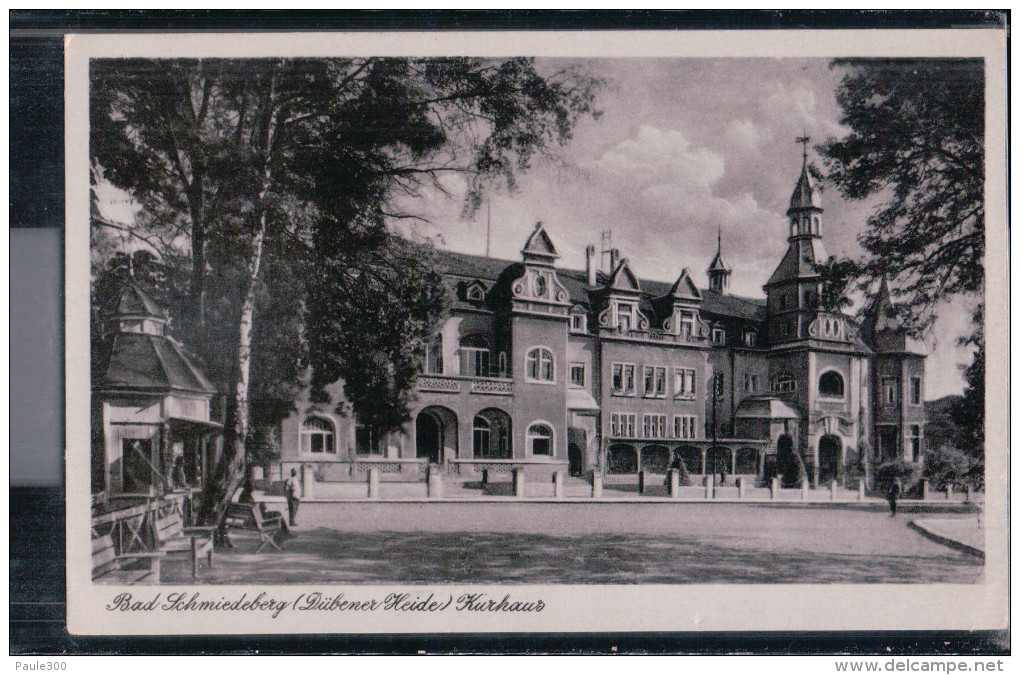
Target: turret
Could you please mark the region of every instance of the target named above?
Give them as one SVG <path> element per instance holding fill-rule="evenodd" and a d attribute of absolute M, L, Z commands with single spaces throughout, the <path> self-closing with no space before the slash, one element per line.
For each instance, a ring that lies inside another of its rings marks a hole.
<path fill-rule="evenodd" d="M 728 287 L 728 281 L 732 270 L 728 267 L 723 258 L 721 252 L 721 229 L 717 237 L 717 251 L 716 255 L 707 269 L 710 289 L 721 294 L 725 293 Z"/>

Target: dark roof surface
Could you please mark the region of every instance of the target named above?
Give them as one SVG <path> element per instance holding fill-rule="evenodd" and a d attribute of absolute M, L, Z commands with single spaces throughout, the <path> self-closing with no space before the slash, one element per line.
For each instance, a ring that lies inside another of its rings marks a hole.
<path fill-rule="evenodd" d="M 436 252 L 441 264 L 449 274 L 495 281 L 507 266 L 520 262 L 441 250 Z M 764 321 L 766 315 L 765 300 L 731 295 L 724 295 L 708 289 L 701 289 L 702 299 L 701 307 L 703 311 L 716 315 L 748 320 Z M 585 271 L 557 268 L 557 275 L 567 290 L 572 302 L 591 305 L 590 292 L 597 290 L 588 286 Z M 642 294 L 645 300 L 664 296 L 670 292 L 673 283 L 640 279 Z M 606 283 L 606 276 L 599 271 L 598 280 L 600 284 Z M 642 302 L 643 312 L 650 308 L 649 302 Z"/>
<path fill-rule="evenodd" d="M 214 387 L 183 353 L 178 345 L 166 337 L 142 333 L 118 333 L 113 338 L 108 363 L 98 383 L 99 389 L 125 389 L 158 392 L 173 390 L 206 394 L 212 394 L 216 392 Z"/>
<path fill-rule="evenodd" d="M 135 283 L 129 282 L 124 286 L 118 299 L 114 314 L 122 316 L 147 316 L 156 318 L 165 319 L 161 307 L 154 301 Z"/>

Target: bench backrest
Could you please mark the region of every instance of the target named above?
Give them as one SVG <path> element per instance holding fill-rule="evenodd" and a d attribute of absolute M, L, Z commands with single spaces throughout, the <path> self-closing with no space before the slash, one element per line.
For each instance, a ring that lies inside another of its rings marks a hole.
<path fill-rule="evenodd" d="M 96 578 L 105 574 L 118 568 L 119 564 L 116 557 L 116 553 L 112 538 L 109 533 L 92 539 L 92 577 Z"/>
<path fill-rule="evenodd" d="M 183 524 L 181 514 L 174 512 L 156 519 L 155 535 L 157 546 L 161 546 L 167 542 L 180 536 L 183 531 Z"/>
<path fill-rule="evenodd" d="M 226 517 L 229 519 L 243 520 L 246 526 L 251 526 L 257 529 L 263 529 L 265 525 L 265 520 L 263 517 L 261 506 L 257 504 L 231 503 L 228 507 Z"/>

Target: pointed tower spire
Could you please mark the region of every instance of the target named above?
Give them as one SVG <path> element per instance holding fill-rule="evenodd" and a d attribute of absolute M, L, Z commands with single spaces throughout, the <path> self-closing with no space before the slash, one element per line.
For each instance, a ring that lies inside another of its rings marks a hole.
<path fill-rule="evenodd" d="M 721 250 L 721 226 L 719 226 L 717 233 L 717 251 L 716 255 L 710 264 L 707 271 L 709 279 L 710 289 L 724 295 L 728 287 L 728 280 L 732 271 L 724 261 Z"/>

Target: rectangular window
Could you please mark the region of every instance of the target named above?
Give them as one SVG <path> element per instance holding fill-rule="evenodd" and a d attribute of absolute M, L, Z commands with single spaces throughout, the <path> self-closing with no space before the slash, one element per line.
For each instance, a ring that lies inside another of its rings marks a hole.
<path fill-rule="evenodd" d="M 666 371 L 665 367 L 644 366 L 644 397 L 665 397 L 665 389 Z"/>
<path fill-rule="evenodd" d="M 632 364 L 613 364 L 613 377 L 612 390 L 614 395 L 623 395 L 632 396 L 635 392 L 635 366 Z"/>
<path fill-rule="evenodd" d="M 666 438 L 666 415 L 662 414 L 645 414 L 643 417 L 643 438 Z"/>
<path fill-rule="evenodd" d="M 571 314 L 571 331 L 581 333 L 586 332 L 586 315 L 578 313 Z"/>
<path fill-rule="evenodd" d="M 744 391 L 748 393 L 755 393 L 758 389 L 758 379 L 757 374 L 751 374 L 745 373 L 744 378 Z"/>
<path fill-rule="evenodd" d="M 630 413 L 611 413 L 611 434 L 615 437 L 634 437 L 635 433 L 636 418 L 636 414 Z"/>
<path fill-rule="evenodd" d="M 630 330 L 633 323 L 633 308 L 631 305 L 621 304 L 617 304 L 617 310 L 618 326 L 620 330 L 625 332 Z"/>
<path fill-rule="evenodd" d="M 355 431 L 356 439 L 356 452 L 360 455 L 377 455 L 382 454 L 382 450 L 378 433 L 376 429 L 368 425 L 358 424 Z"/>
<path fill-rule="evenodd" d="M 920 459 L 921 436 L 921 429 L 919 425 L 910 425 L 908 431 L 908 441 L 907 446 L 909 455 L 905 459 L 911 462 L 916 462 Z"/>
<path fill-rule="evenodd" d="M 683 311 L 680 313 L 679 334 L 685 338 L 690 339 L 694 336 L 695 316 L 693 312 Z"/>
<path fill-rule="evenodd" d="M 674 398 L 683 399 L 693 398 L 696 394 L 696 369 L 674 368 Z"/>
<path fill-rule="evenodd" d="M 898 378 L 883 378 L 882 381 L 883 390 L 882 399 L 884 404 L 888 405 L 892 405 L 897 403 L 899 399 L 899 383 Z"/>
<path fill-rule="evenodd" d="M 154 478 L 158 473 L 156 469 L 152 452 L 152 439 L 123 439 L 121 464 L 122 474 L 122 492 L 134 494 L 148 494 L 154 482 Z"/>
<path fill-rule="evenodd" d="M 694 439 L 696 436 L 696 417 L 692 416 L 674 416 L 674 437 L 678 439 Z"/>
<path fill-rule="evenodd" d="M 917 377 L 911 377 L 911 388 L 910 399 L 912 405 L 920 405 L 922 401 L 922 395 L 921 378 Z"/>
<path fill-rule="evenodd" d="M 725 345 L 726 341 L 726 333 L 724 329 L 718 328 L 713 328 L 712 333 L 712 342 L 717 345 Z"/>
<path fill-rule="evenodd" d="M 570 381 L 571 385 L 579 387 L 585 387 L 585 363 L 570 363 Z"/>
<path fill-rule="evenodd" d="M 750 331 L 744 333 L 743 340 L 745 347 L 756 347 L 756 333 Z"/>

